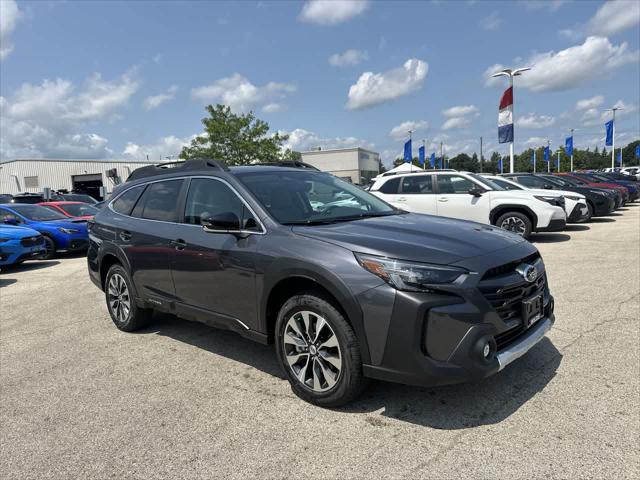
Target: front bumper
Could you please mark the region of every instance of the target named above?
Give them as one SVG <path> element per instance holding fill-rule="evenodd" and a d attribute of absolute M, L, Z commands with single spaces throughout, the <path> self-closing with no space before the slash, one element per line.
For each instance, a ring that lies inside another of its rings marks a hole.
<path fill-rule="evenodd" d="M 546 227 L 540 227 L 536 229 L 536 232 L 555 232 L 562 231 L 566 229 L 566 220 L 563 218 L 559 219 L 552 219 Z"/>
<path fill-rule="evenodd" d="M 2 252 L 0 255 L 0 265 L 11 265 L 23 261 L 33 259 L 38 259 L 45 251 L 44 246 L 42 243 L 35 245 L 26 247 L 21 245 L 19 240 L 7 242 L 2 244 Z"/>
<path fill-rule="evenodd" d="M 56 249 L 59 251 L 67 251 L 72 252 L 86 250 L 89 244 L 87 234 L 73 234 L 67 235 L 61 239 L 56 239 Z"/>
<path fill-rule="evenodd" d="M 535 284 L 526 284 L 518 274 L 509 273 L 478 282 L 477 276 L 475 287 L 461 288 L 458 295 L 442 293 L 418 293 L 397 291 L 391 293 L 391 287 L 383 286 L 363 294 L 376 304 L 363 308 L 365 324 L 377 322 L 366 317 L 369 312 L 373 315 L 380 312 L 381 304 L 391 299 L 392 303 L 391 319 L 386 329 L 375 326 L 377 333 L 385 332 L 383 348 L 377 350 L 374 338 L 368 338 L 371 354 L 371 362 L 363 366 L 364 375 L 372 378 L 407 384 L 426 386 L 451 384 L 481 380 L 498 372 L 523 355 L 541 340 L 555 321 L 553 297 L 549 294 L 545 272 Z M 529 327 L 517 312 L 522 311 L 522 300 L 532 296 L 543 294 L 544 304 L 541 318 Z M 505 301 L 506 307 L 496 295 L 514 291 L 522 288 L 522 297 Z M 487 344 L 491 345 L 490 355 L 485 357 L 483 351 Z M 542 262 L 538 261 L 535 266 L 544 269 Z"/>
<path fill-rule="evenodd" d="M 587 220 L 589 212 L 586 203 L 578 202 L 574 207 L 567 218 L 567 223 L 577 223 L 582 222 Z"/>

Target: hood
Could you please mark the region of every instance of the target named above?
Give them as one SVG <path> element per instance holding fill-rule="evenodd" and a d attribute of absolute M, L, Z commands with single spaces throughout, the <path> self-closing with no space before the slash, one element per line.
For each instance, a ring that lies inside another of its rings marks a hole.
<path fill-rule="evenodd" d="M 41 235 L 38 231 L 27 227 L 9 225 L 0 225 L 0 237 L 22 238 Z"/>
<path fill-rule="evenodd" d="M 541 196 L 572 196 L 585 197 L 581 193 L 570 191 L 552 189 L 554 190 L 544 189 L 528 189 L 525 191 Z"/>
<path fill-rule="evenodd" d="M 65 220 L 60 220 L 54 220 L 48 221 L 34 222 L 41 226 L 54 228 L 63 227 L 63 228 L 79 230 L 79 232 L 87 232 L 87 224 L 85 220 L 71 220 L 73 219 Z"/>
<path fill-rule="evenodd" d="M 294 233 L 337 245 L 352 251 L 435 264 L 448 264 L 509 247 L 526 241 L 517 235 L 492 226 L 466 221 L 428 215 L 408 213 L 318 226 L 296 226 L 291 228 Z"/>

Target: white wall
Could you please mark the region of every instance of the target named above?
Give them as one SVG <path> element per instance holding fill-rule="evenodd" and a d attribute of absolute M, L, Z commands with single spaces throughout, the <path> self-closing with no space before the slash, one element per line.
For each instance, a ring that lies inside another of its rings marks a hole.
<path fill-rule="evenodd" d="M 134 169 L 147 165 L 155 164 L 158 162 L 149 162 L 91 161 L 44 160 L 18 160 L 0 163 L 0 194 L 14 194 L 22 192 L 41 192 L 45 186 L 55 190 L 62 189 L 72 190 L 72 175 L 100 174 L 107 193 L 111 192 L 114 186 L 112 181 L 106 177 L 105 171 L 116 167 L 119 176 L 124 181 Z M 38 187 L 26 188 L 24 177 L 38 176 Z"/>
<path fill-rule="evenodd" d="M 302 152 L 302 161 L 314 166 L 322 171 L 328 172 L 339 177 L 351 177 L 352 183 L 360 183 L 360 171 L 367 170 L 378 171 L 379 166 L 378 161 L 379 156 L 377 153 L 355 148 L 353 149 L 320 151 Z"/>

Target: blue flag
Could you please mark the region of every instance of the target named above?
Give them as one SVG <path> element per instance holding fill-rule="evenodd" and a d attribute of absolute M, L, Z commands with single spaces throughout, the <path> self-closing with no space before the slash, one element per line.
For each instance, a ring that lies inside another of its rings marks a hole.
<path fill-rule="evenodd" d="M 432 153 L 430 157 L 430 162 L 431 168 L 435 168 L 435 153 Z"/>
<path fill-rule="evenodd" d="M 622 149 L 618 150 L 617 161 L 618 165 L 622 166 Z"/>
<path fill-rule="evenodd" d="M 544 160 L 547 162 L 549 162 L 550 158 L 550 150 L 549 146 L 546 146 L 544 149 Z"/>
<path fill-rule="evenodd" d="M 404 145 L 404 161 L 407 162 L 411 162 L 412 160 L 412 142 L 410 138 Z"/>
<path fill-rule="evenodd" d="M 498 161 L 498 169 L 501 173 L 503 169 L 503 161 L 501 157 Z"/>
<path fill-rule="evenodd" d="M 536 151 L 534 150 L 532 151 L 531 160 L 531 164 L 534 165 L 536 164 Z"/>
<path fill-rule="evenodd" d="M 426 164 L 425 163 L 425 147 L 424 145 L 419 148 L 419 163 L 422 165 Z"/>
<path fill-rule="evenodd" d="M 570 156 L 573 155 L 573 136 L 569 137 L 567 137 L 565 141 L 565 151 L 566 155 Z"/>
<path fill-rule="evenodd" d="M 606 136 L 605 145 L 608 146 L 612 146 L 613 144 L 613 134 L 614 122 L 615 121 L 611 120 L 605 124 L 606 132 Z"/>
<path fill-rule="evenodd" d="M 640 158 L 640 145 L 639 143 L 636 147 L 635 152 L 635 156 L 638 158 Z"/>

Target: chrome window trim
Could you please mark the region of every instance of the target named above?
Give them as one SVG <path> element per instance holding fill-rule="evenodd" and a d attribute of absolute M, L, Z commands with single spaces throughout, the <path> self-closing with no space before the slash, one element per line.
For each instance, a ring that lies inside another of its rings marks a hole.
<path fill-rule="evenodd" d="M 133 185 L 119 193 L 117 197 L 109 201 L 107 208 L 117 215 L 129 218 L 151 222 L 155 222 L 174 225 L 181 225 L 201 228 L 209 233 L 235 233 L 257 235 L 266 235 L 267 229 L 259 217 L 234 186 L 224 179 L 219 177 L 204 175 L 196 175 L 192 176 L 186 175 L 187 176 L 174 177 L 154 180 Z M 231 189 L 231 190 L 242 202 L 252 215 L 261 229 L 261 231 L 251 230 L 226 231 L 214 230 L 206 230 L 204 226 L 200 225 L 177 222 L 172 222 L 136 217 L 123 214 L 114 210 L 113 203 L 121 197 L 125 193 L 134 188 L 141 186 L 145 186 L 155 183 L 177 180 L 189 180 L 192 179 L 210 179 L 221 182 Z"/>

